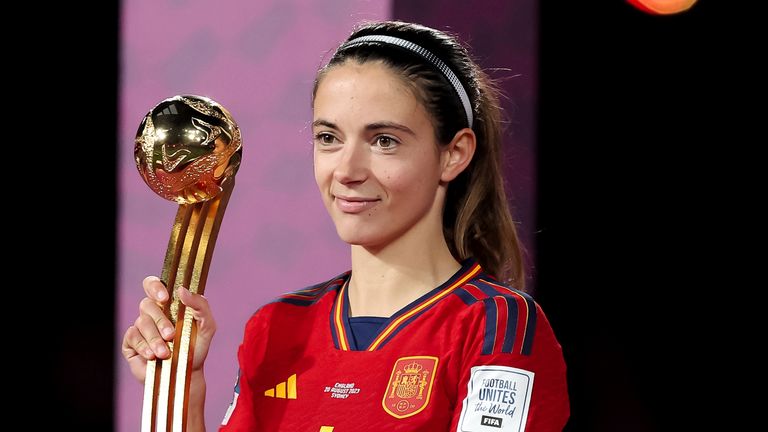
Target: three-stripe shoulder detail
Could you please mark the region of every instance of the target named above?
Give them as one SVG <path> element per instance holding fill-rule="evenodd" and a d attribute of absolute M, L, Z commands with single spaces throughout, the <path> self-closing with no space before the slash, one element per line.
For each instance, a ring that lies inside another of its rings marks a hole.
<path fill-rule="evenodd" d="M 530 355 L 532 351 L 533 342 L 536 325 L 537 311 L 536 305 L 531 296 L 523 292 L 483 278 L 478 278 L 470 281 L 461 287 L 455 290 L 455 294 L 467 305 L 472 305 L 479 302 L 483 304 L 485 315 L 485 325 L 483 337 L 482 354 L 507 353 Z"/>
<path fill-rule="evenodd" d="M 348 276 L 349 271 L 337 277 L 325 282 L 318 284 L 296 291 L 285 294 L 278 297 L 273 302 L 287 303 L 299 306 L 309 306 L 316 303 L 318 301 L 327 293 L 336 291 L 341 287 Z"/>

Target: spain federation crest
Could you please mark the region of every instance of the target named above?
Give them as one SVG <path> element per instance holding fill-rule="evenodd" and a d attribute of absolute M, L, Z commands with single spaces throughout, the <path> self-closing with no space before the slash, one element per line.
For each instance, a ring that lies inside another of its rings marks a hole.
<path fill-rule="evenodd" d="M 395 363 L 382 403 L 384 410 L 391 415 L 399 419 L 410 417 L 420 412 L 426 408 L 429 402 L 433 383 L 438 363 L 438 358 L 430 356 L 412 356 L 399 358 Z"/>

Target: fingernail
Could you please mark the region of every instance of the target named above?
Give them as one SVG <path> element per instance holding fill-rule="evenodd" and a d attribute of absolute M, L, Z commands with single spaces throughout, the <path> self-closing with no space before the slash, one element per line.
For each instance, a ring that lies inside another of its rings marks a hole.
<path fill-rule="evenodd" d="M 165 300 L 167 297 L 167 293 L 164 291 L 166 290 L 158 290 L 157 294 L 156 294 L 159 300 Z"/>
<path fill-rule="evenodd" d="M 160 345 L 158 346 L 157 347 L 155 351 L 159 354 L 162 355 L 166 354 L 166 349 L 164 345 Z"/>
<path fill-rule="evenodd" d="M 150 357 L 150 359 L 153 355 L 153 354 L 152 350 L 148 349 L 146 349 L 145 352 L 145 357 Z"/>
<path fill-rule="evenodd" d="M 173 330 L 169 327 L 165 327 L 162 331 L 162 333 L 166 338 L 170 336 L 173 332 Z"/>

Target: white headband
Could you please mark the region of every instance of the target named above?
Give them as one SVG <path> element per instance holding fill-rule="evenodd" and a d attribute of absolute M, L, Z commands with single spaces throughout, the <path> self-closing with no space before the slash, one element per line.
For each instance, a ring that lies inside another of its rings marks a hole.
<path fill-rule="evenodd" d="M 339 49 L 340 50 L 353 46 L 368 42 L 378 42 L 390 44 L 404 48 L 418 54 L 427 60 L 440 70 L 452 85 L 460 99 L 465 111 L 469 127 L 472 128 L 473 122 L 473 113 L 468 95 L 457 76 L 444 62 L 431 52 L 424 48 L 412 42 L 397 37 L 382 35 L 369 35 L 353 39 L 343 44 Z"/>

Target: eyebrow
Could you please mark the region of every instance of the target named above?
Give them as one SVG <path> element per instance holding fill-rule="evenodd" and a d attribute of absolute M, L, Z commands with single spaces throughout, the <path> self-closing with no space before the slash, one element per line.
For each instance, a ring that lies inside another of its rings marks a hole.
<path fill-rule="evenodd" d="M 385 121 L 378 122 L 372 123 L 366 125 L 365 129 L 369 131 L 383 129 L 394 129 L 399 130 L 414 136 L 416 135 L 411 129 L 404 125 L 395 122 Z M 319 119 L 312 122 L 313 127 L 324 126 L 333 129 L 340 130 L 338 126 L 331 122 L 323 119 Z"/>

